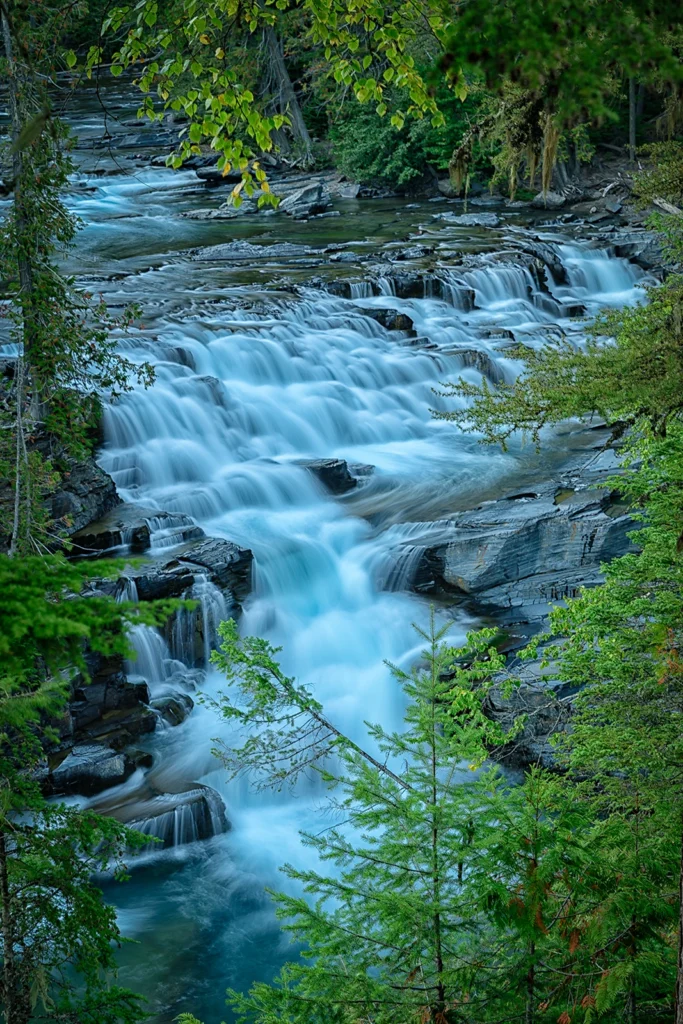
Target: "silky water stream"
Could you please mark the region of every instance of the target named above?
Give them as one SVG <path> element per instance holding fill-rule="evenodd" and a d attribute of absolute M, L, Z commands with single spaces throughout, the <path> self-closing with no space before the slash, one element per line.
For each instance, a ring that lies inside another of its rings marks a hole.
<path fill-rule="evenodd" d="M 430 219 L 435 207 L 408 208 L 392 202 L 346 205 L 341 220 L 293 224 L 284 217 L 216 225 L 183 220 L 178 214 L 200 203 L 200 191 L 189 172 L 144 171 L 136 178 L 89 179 L 72 203 L 86 223 L 77 256 L 93 286 L 114 306 L 139 301 L 145 326 L 121 341 L 129 357 L 155 363 L 158 382 L 107 408 L 101 466 L 112 475 L 124 500 L 190 516 L 209 536 L 226 538 L 254 551 L 254 582 L 239 627 L 281 646 L 285 669 L 312 686 L 331 717 L 360 739 L 367 719 L 398 727 L 402 710 L 398 688 L 383 662 L 410 665 L 420 649 L 410 623 L 426 621 L 429 604 L 409 591 L 417 546 L 448 513 L 501 494 L 523 481 L 548 474 L 582 438 L 578 428 L 554 439 L 541 463 L 533 452 L 515 447 L 507 454 L 479 447 L 476 439 L 433 417 L 430 410 L 447 407 L 432 388 L 457 376 L 511 379 L 520 367 L 505 353 L 512 337 L 531 347 L 563 333 L 581 344 L 586 323 L 567 314 L 639 302 L 644 275 L 638 268 L 554 228 L 534 232 L 554 255 L 554 272 L 511 259 L 528 234 L 519 222 L 491 232 L 449 227 L 432 229 L 439 287 L 427 283 L 423 297 L 400 298 L 390 269 L 371 287 L 358 266 L 344 299 L 310 286 L 296 297 L 264 287 L 276 279 L 300 282 L 331 267 L 321 249 L 331 233 L 353 253 L 380 252 L 385 265 L 402 237 Z M 195 785 L 212 787 L 203 813 L 214 817 L 215 838 L 193 843 L 197 820 L 171 802 L 160 826 L 169 847 L 143 856 L 128 884 L 107 891 L 119 907 L 122 929 L 141 944 L 122 950 L 122 982 L 150 998 L 156 1024 L 168 1024 L 181 1009 L 190 1009 L 208 1024 L 226 1019 L 223 990 L 270 978 L 291 951 L 276 924 L 264 887 L 284 885 L 277 866 L 288 859 L 302 865 L 312 856 L 299 842 L 298 829 L 326 827 L 323 794 L 311 781 L 291 793 L 253 793 L 245 780 L 229 784 L 211 753 L 212 740 L 224 728 L 211 708 L 198 704 L 181 726 L 159 728 L 151 741 L 155 785 L 172 793 Z M 169 638 L 142 628 L 134 637 L 139 656 L 129 671 L 147 680 L 154 695 L 221 691 L 222 680 L 200 663 L 181 622 Z M 282 237 L 318 246 L 311 257 L 240 261 L 198 260 L 173 250 L 246 236 L 265 247 Z M 372 470 L 350 494 L 334 499 L 297 460 L 335 456 Z M 221 592 L 199 576 L 193 590 L 202 603 L 205 643 L 227 612 Z M 394 308 L 413 320 L 416 338 L 386 329 L 364 312 Z M 146 784 L 142 770 L 109 799 L 125 799 Z M 461 611 L 440 611 L 452 618 L 455 642 L 472 623 Z M 484 254 L 466 266 L 452 266 L 461 251 Z M 169 537 L 158 534 L 152 544 L 168 553 Z M 223 799 L 231 830 L 223 831 L 222 806 L 213 792 Z"/>

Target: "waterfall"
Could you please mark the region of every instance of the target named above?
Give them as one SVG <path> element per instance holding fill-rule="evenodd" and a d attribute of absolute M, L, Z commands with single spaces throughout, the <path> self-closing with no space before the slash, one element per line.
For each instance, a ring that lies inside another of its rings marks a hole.
<path fill-rule="evenodd" d="M 273 269 L 196 262 L 175 250 L 221 241 L 242 228 L 176 217 L 177 207 L 200 202 L 192 195 L 167 192 L 168 182 L 188 189 L 188 180 L 155 170 L 134 183 L 116 176 L 95 182 L 98 192 L 73 202 L 88 224 L 81 240 L 95 263 L 111 254 L 127 259 L 125 280 L 99 282 L 112 304 L 141 301 L 145 327 L 121 340 L 129 359 L 155 363 L 158 383 L 147 391 L 138 387 L 105 410 L 102 467 L 112 475 L 124 500 L 186 518 L 209 537 L 224 537 L 255 552 L 254 589 L 244 606 L 239 628 L 280 646 L 283 669 L 311 687 L 330 715 L 356 739 L 366 742 L 368 720 L 400 729 L 401 697 L 384 661 L 408 668 L 421 648 L 410 622 L 426 623 L 429 605 L 410 592 L 423 550 L 453 510 L 474 505 L 539 467 L 535 454 L 513 442 L 508 453 L 478 446 L 478 439 L 432 417 L 431 410 L 453 408 L 432 390 L 445 380 L 511 379 L 521 366 L 508 353 L 514 340 L 533 347 L 562 336 L 582 345 L 587 322 L 602 306 L 641 302 L 644 273 L 612 252 L 553 235 L 541 240 L 560 272 L 544 272 L 511 244 L 505 254 L 486 251 L 400 290 L 384 260 L 378 283 L 343 281 L 345 297 L 302 285 L 302 269 L 287 266 L 299 295 L 286 302 L 258 284 L 273 284 Z M 185 950 L 185 931 L 191 924 L 206 984 L 193 1009 L 203 1019 L 221 1019 L 226 963 L 234 970 L 237 987 L 249 987 L 258 955 L 267 977 L 287 955 L 262 887 L 283 885 L 276 868 L 283 860 L 314 868 L 313 854 L 298 842 L 298 829 L 320 830 L 321 789 L 310 783 L 291 794 L 254 794 L 244 779 L 229 783 L 212 753 L 213 738 L 230 740 L 232 726 L 199 700 L 183 724 L 158 731 L 149 742 L 155 765 L 144 779 L 139 771 L 107 807 L 163 841 L 149 858 L 157 870 L 114 893 L 124 926 L 144 941 L 133 953 L 124 951 L 127 983 L 157 992 L 174 983 L 184 995 L 197 975 L 191 957 L 175 960 L 172 947 Z M 179 613 L 164 632 L 138 627 L 132 637 L 138 655 L 128 669 L 148 681 L 153 699 L 174 689 L 217 697 L 227 683 L 208 663 L 217 623 L 232 611 L 209 580 L 197 574 L 192 589 L 198 609 Z M 325 456 L 375 468 L 362 485 L 335 499 L 300 462 Z M 413 333 L 387 330 L 367 313 L 389 308 L 411 318 Z M 153 556 L 178 539 L 160 518 L 152 532 Z M 187 858 L 174 875 L 169 847 L 187 843 Z M 364 211 L 355 228 L 363 239 L 380 229 Z M 459 612 L 450 639 L 457 645 L 472 622 Z M 265 245 L 279 222 L 252 220 Z M 121 596 L 135 600 L 133 581 L 122 584 Z M 550 451 L 543 458 L 560 461 L 563 453 Z M 233 830 L 225 833 L 224 803 Z M 163 1024 L 183 1008 L 174 1004 Z M 310 230 L 287 222 L 287 231 Z"/>

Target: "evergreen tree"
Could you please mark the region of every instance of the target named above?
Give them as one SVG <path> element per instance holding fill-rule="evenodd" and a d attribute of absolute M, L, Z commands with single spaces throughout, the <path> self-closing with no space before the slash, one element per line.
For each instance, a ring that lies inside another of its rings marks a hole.
<path fill-rule="evenodd" d="M 161 624 L 176 603 L 141 605 L 81 592 L 91 578 L 117 574 L 119 566 L 108 562 L 70 564 L 61 556 L 12 559 L 0 556 L 0 726 L 0 1005 L 6 1024 L 26 1024 L 30 1021 L 60 1021 L 78 1024 L 130 1024 L 145 1017 L 137 996 L 110 983 L 115 973 L 114 945 L 121 941 L 113 907 L 107 907 L 91 876 L 105 868 L 124 878 L 124 852 L 149 840 L 116 822 L 79 809 L 45 804 L 35 774 L 45 756 L 45 745 L 57 737 L 54 724 L 64 712 L 71 681 L 78 672 L 87 677 L 85 645 L 105 656 L 129 653 L 126 630 L 135 623 Z"/>

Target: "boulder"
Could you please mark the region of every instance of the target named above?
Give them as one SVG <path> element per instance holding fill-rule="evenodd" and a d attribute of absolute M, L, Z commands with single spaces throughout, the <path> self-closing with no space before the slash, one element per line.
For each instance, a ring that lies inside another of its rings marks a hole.
<path fill-rule="evenodd" d="M 191 259 L 197 261 L 248 261 L 266 259 L 278 259 L 308 255 L 316 252 L 309 246 L 285 242 L 261 245 L 242 240 L 236 240 L 231 242 L 204 247 L 192 251 Z"/>
<path fill-rule="evenodd" d="M 601 580 L 600 564 L 635 548 L 626 536 L 635 527 L 630 517 L 612 508 L 613 500 L 609 491 L 561 489 L 550 484 L 538 493 L 521 494 L 483 505 L 426 528 L 422 561 L 416 568 L 414 585 L 419 591 L 449 594 L 472 601 L 475 605 L 521 610 L 531 618 L 545 616 L 549 604 L 575 595 L 580 587 L 595 585 Z"/>
<path fill-rule="evenodd" d="M 416 260 L 423 259 L 434 253 L 434 247 L 425 245 L 415 245 L 391 255 L 392 261 Z"/>
<path fill-rule="evenodd" d="M 414 325 L 412 319 L 404 313 L 391 309 L 386 309 L 370 307 L 371 308 L 362 308 L 359 310 L 363 315 L 376 321 L 388 330 L 410 331 L 414 331 Z"/>
<path fill-rule="evenodd" d="M 535 196 L 531 202 L 532 207 L 539 209 L 545 209 L 554 210 L 562 208 L 565 204 L 566 200 L 562 194 L 551 191 L 546 193 L 540 192 Z"/>
<path fill-rule="evenodd" d="M 310 460 L 300 460 L 298 464 L 302 466 L 315 476 L 332 495 L 341 495 L 357 487 L 357 479 L 351 475 L 347 462 L 341 459 L 325 458 Z"/>
<path fill-rule="evenodd" d="M 157 790 L 153 781 L 146 780 L 136 792 L 98 801 L 94 808 L 100 813 L 109 815 L 142 833 L 155 838 L 159 842 L 143 847 L 143 852 L 153 852 L 158 849 L 170 848 L 206 840 L 230 830 L 223 801 L 216 791 L 207 786 L 192 782 L 179 787 L 177 792 L 168 793 Z"/>
<path fill-rule="evenodd" d="M 116 711 L 131 711 L 149 703 L 149 689 L 145 681 L 129 682 L 124 675 L 121 679 L 116 676 L 107 681 L 96 680 L 83 685 L 76 686 L 69 707 L 73 725 L 73 730 L 76 735 L 87 730 L 91 737 L 96 731 L 95 723 L 103 719 L 107 712 Z"/>
<path fill-rule="evenodd" d="M 188 516 L 182 513 L 171 513 L 132 504 L 122 503 L 114 508 L 101 519 L 76 532 L 73 536 L 75 554 L 97 554 L 116 547 L 126 547 L 133 553 L 140 553 L 150 548 L 154 534 L 163 532 L 170 541 L 167 546 L 195 540 L 204 536 L 203 530 Z"/>
<path fill-rule="evenodd" d="M 163 719 L 172 726 L 176 726 L 182 724 L 187 718 L 191 712 L 194 706 L 194 702 L 188 694 L 178 691 L 179 692 L 152 700 L 151 705 L 155 710 L 159 712 Z"/>
<path fill-rule="evenodd" d="M 149 561 L 138 568 L 127 570 L 123 578 L 134 582 L 139 600 L 152 600 L 183 597 L 192 587 L 197 576 L 204 576 L 220 590 L 229 593 L 235 603 L 239 604 L 250 593 L 253 555 L 250 550 L 240 548 L 232 542 L 217 538 L 202 538 L 175 552 L 172 558 Z M 116 594 L 121 582 L 104 580 L 98 582 L 99 593 Z"/>
<path fill-rule="evenodd" d="M 115 752 L 100 744 L 90 743 L 75 746 L 56 766 L 51 768 L 44 782 L 45 790 L 54 795 L 78 794 L 88 796 L 96 794 L 107 788 L 123 783 L 135 771 L 135 765 L 125 754 Z"/>
<path fill-rule="evenodd" d="M 156 711 L 145 704 L 139 702 L 131 707 L 122 707 L 112 710 L 105 710 L 96 721 L 81 730 L 82 739 L 105 744 L 113 750 L 119 751 L 155 730 L 160 719 Z"/>
<path fill-rule="evenodd" d="M 292 192 L 280 201 L 278 211 L 287 214 L 295 219 L 302 219 L 324 211 L 330 205 L 329 194 L 325 189 L 322 182 L 313 182 Z"/>
<path fill-rule="evenodd" d="M 99 520 L 114 508 L 121 503 L 113 479 L 101 469 L 92 457 L 81 461 L 72 461 L 68 469 L 62 476 L 58 489 L 48 500 L 48 510 L 51 518 L 57 521 L 58 528 L 70 536 L 92 523 Z"/>

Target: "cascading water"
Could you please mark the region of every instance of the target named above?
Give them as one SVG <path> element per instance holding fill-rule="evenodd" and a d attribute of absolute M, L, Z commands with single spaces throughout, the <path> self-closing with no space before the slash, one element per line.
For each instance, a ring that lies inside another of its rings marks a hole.
<path fill-rule="evenodd" d="M 140 271 L 139 240 L 152 253 L 152 236 L 169 212 L 165 191 L 171 172 L 154 172 L 148 195 L 113 178 L 76 206 L 89 223 L 83 242 L 93 254 L 107 249 L 98 232 L 114 211 L 132 213 L 131 197 L 140 196 L 146 224 L 117 229 L 115 252 L 129 259 L 136 275 L 106 285 L 110 301 L 143 298 L 146 327 L 125 342 L 127 356 L 156 363 L 158 381 L 150 391 L 137 390 L 106 411 L 102 467 L 113 476 L 124 500 L 191 517 L 209 536 L 224 537 L 255 552 L 254 591 L 245 604 L 240 629 L 282 646 L 284 668 L 313 687 L 330 715 L 357 738 L 365 737 L 364 721 L 381 719 L 389 729 L 400 725 L 401 701 L 384 661 L 409 665 L 420 648 L 410 622 L 426 620 L 427 605 L 409 592 L 420 541 L 439 530 L 439 518 L 494 494 L 507 481 L 539 471 L 532 452 L 482 450 L 475 439 L 432 417 L 431 408 L 446 408 L 432 388 L 461 374 L 476 381 L 491 366 L 500 379 L 511 379 L 520 367 L 506 352 L 513 337 L 531 346 L 565 333 L 580 342 L 585 326 L 567 313 L 639 301 L 642 271 L 608 252 L 549 236 L 563 280 L 505 257 L 509 244 L 469 268 L 441 266 L 422 298 L 403 298 L 388 272 L 374 288 L 366 281 L 351 282 L 346 300 L 315 289 L 263 312 L 228 308 L 244 283 L 244 269 L 237 285 L 222 266 L 166 257 L 155 272 Z M 224 1019 L 223 989 L 270 977 L 288 953 L 263 892 L 264 884 L 281 886 L 277 864 L 312 856 L 298 843 L 297 830 L 309 824 L 319 829 L 320 790 L 311 782 L 291 794 L 252 793 L 245 779 L 228 785 L 211 751 L 211 738 L 228 734 L 210 706 L 199 703 L 184 724 L 154 734 L 155 767 L 145 781 L 139 773 L 109 800 L 167 846 L 212 835 L 212 840 L 153 852 L 154 876 L 143 870 L 115 894 L 125 931 L 142 941 L 133 954 L 124 954 L 125 982 L 151 997 L 157 1024 L 168 1024 L 180 1010 L 189 1008 L 208 1023 Z M 193 613 L 180 614 L 165 635 L 141 628 L 133 638 L 139 655 L 129 670 L 147 679 L 154 697 L 179 687 L 215 695 L 225 682 L 206 668 L 211 635 L 226 612 L 221 595 L 203 578 L 195 578 L 195 595 L 200 599 L 201 645 Z M 334 500 L 300 461 L 331 456 L 374 468 L 348 495 Z M 413 319 L 414 337 L 387 330 L 362 310 L 394 309 Z M 226 834 L 217 820 L 204 784 L 224 797 L 232 830 Z M 468 624 L 461 615 L 453 628 L 455 642 Z M 191 227 L 174 225 L 173 238 Z"/>

